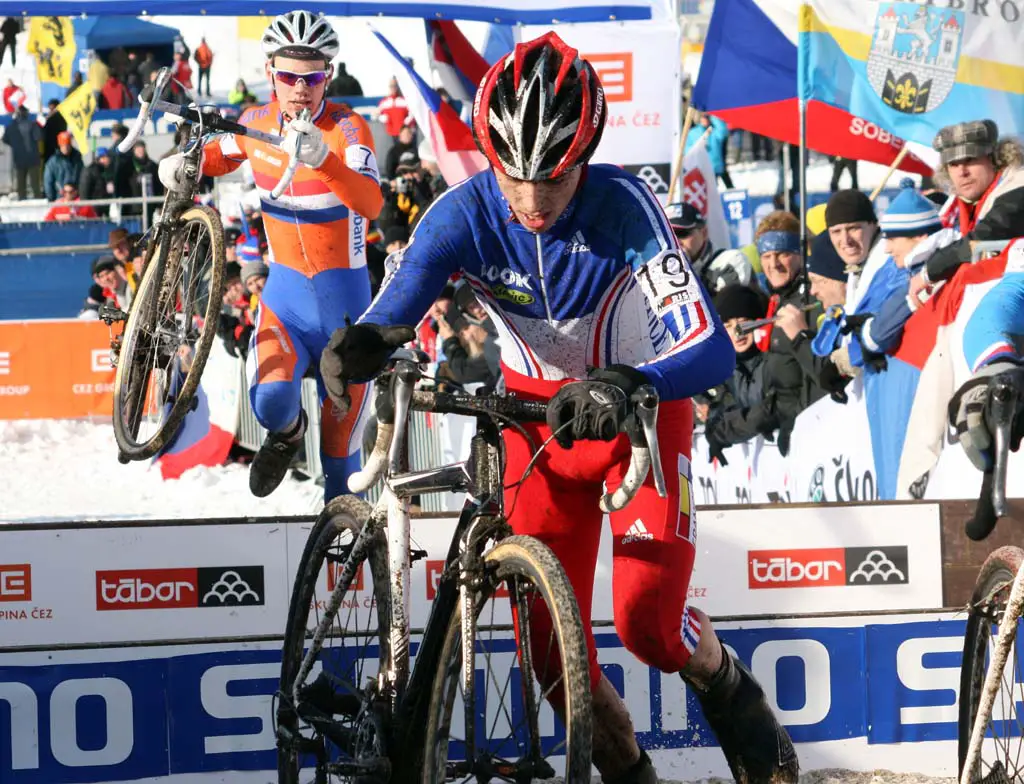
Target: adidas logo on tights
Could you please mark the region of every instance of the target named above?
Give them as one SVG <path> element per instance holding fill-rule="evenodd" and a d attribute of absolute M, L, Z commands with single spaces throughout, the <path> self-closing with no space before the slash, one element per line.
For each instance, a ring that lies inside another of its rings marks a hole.
<path fill-rule="evenodd" d="M 638 518 L 629 528 L 622 540 L 621 544 L 627 544 L 638 541 L 649 541 L 654 539 L 653 534 L 648 532 L 643 522 Z"/>

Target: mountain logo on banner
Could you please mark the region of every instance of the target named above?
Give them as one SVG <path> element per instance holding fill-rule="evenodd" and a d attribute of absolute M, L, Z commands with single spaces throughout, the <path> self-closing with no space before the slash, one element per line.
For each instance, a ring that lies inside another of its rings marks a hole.
<path fill-rule="evenodd" d="M 866 65 L 869 83 L 886 105 L 902 113 L 919 114 L 935 109 L 947 98 L 955 83 L 965 16 L 963 12 L 922 6 L 909 2 L 894 2 L 878 6 L 871 46 Z"/>

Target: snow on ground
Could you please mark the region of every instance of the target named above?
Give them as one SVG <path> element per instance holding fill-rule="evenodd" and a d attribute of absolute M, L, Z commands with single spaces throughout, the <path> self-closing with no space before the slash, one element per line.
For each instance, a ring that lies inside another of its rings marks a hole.
<path fill-rule="evenodd" d="M 213 468 L 199 467 L 186 472 L 180 480 L 164 481 L 149 461 L 120 464 L 110 421 L 25 420 L 0 422 L 0 523 L 63 519 L 96 520 L 199 518 L 203 519 L 248 516 L 289 516 L 313 513 L 322 496 L 322 490 L 312 482 L 301 482 L 288 477 L 272 495 L 262 500 L 251 495 L 248 488 L 248 467 L 237 464 Z"/>
<path fill-rule="evenodd" d="M 729 164 L 729 172 L 736 188 L 746 188 L 751 196 L 772 196 L 777 192 L 779 167 L 776 163 L 754 162 Z M 809 193 L 828 193 L 832 174 L 832 165 L 827 158 L 814 154 L 808 164 L 806 178 Z M 862 191 L 871 192 L 883 179 L 888 167 L 883 165 L 864 161 L 858 161 L 858 185 Z M 886 187 L 896 188 L 903 177 L 910 177 L 920 186 L 920 175 L 897 171 L 888 180 Z M 849 175 L 845 172 L 840 181 L 840 187 L 846 188 L 850 187 Z"/>

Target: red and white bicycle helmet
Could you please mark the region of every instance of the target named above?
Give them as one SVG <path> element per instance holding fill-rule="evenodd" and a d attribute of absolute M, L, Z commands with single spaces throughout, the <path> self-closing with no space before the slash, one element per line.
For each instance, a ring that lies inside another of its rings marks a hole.
<path fill-rule="evenodd" d="M 552 31 L 538 38 L 516 45 L 514 51 L 495 63 L 484 76 L 475 97 L 473 112 L 473 132 L 477 145 L 493 166 L 512 178 L 531 181 L 552 179 L 589 160 L 598 146 L 605 124 L 607 112 L 604 91 L 592 66 Z"/>
<path fill-rule="evenodd" d="M 304 10 L 296 10 L 275 17 L 266 30 L 261 41 L 264 55 L 269 59 L 278 54 L 290 56 L 301 56 L 306 53 L 321 56 L 329 63 L 338 55 L 340 45 L 338 37 L 330 23 L 323 17 Z"/>

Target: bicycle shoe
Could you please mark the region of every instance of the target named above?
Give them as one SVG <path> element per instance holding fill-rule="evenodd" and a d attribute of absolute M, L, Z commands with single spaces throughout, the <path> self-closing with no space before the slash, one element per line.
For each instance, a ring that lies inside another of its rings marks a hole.
<path fill-rule="evenodd" d="M 746 666 L 731 656 L 723 647 L 723 664 L 705 689 L 682 676 L 697 695 L 707 721 L 718 740 L 737 784 L 794 784 L 798 781 L 799 763 L 790 735 L 778 722 L 765 697 L 763 690 Z"/>
<path fill-rule="evenodd" d="M 645 750 L 641 749 L 639 759 L 627 771 L 612 779 L 601 778 L 604 784 L 659 784 L 657 772 Z"/>
<path fill-rule="evenodd" d="M 269 433 L 250 464 L 249 483 L 251 494 L 260 498 L 268 496 L 280 485 L 301 445 L 307 422 L 305 413 L 300 410 L 300 419 L 290 433 Z"/>

